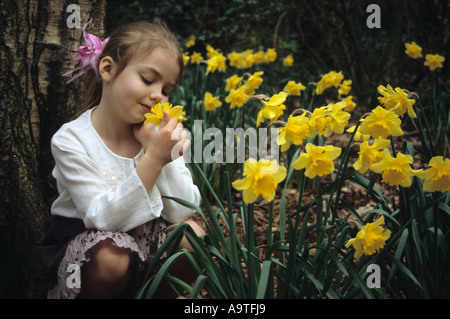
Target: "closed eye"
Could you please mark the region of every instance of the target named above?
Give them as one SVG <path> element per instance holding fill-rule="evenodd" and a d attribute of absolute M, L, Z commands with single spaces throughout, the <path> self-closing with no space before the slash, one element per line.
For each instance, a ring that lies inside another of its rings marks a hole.
<path fill-rule="evenodd" d="M 171 91 L 172 91 L 171 87 L 167 88 L 169 89 L 164 89 L 162 90 L 162 94 L 165 96 L 169 96 Z M 141 78 L 144 84 L 149 85 L 150 85 L 154 82 L 150 80 L 149 80 L 143 76 L 141 76 Z"/>
<path fill-rule="evenodd" d="M 149 80 L 142 76 L 141 77 L 142 81 L 147 85 L 153 84 L 151 83 L 153 82 Z"/>

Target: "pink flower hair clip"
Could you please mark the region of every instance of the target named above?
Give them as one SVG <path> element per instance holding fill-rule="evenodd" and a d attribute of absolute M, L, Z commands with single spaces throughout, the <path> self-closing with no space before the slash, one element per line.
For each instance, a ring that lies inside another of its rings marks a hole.
<path fill-rule="evenodd" d="M 81 70 L 78 74 L 72 77 L 66 84 L 71 82 L 86 72 L 86 68 L 91 68 L 98 76 L 98 72 L 97 65 L 99 56 L 102 52 L 109 39 L 110 38 L 106 38 L 102 41 L 96 36 L 86 32 L 86 27 L 92 22 L 90 21 L 83 25 L 83 34 L 85 42 L 84 45 L 78 45 L 78 53 L 73 59 L 73 61 L 81 61 L 81 66 L 62 75 L 67 76 L 72 73 Z"/>

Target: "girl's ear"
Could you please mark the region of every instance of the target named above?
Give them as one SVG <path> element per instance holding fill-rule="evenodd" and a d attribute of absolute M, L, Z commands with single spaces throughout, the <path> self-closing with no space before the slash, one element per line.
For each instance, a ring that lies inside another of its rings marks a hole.
<path fill-rule="evenodd" d="M 113 78 L 113 70 L 115 65 L 113 59 L 109 56 L 103 57 L 99 64 L 99 73 L 101 77 L 104 82 L 110 82 Z"/>

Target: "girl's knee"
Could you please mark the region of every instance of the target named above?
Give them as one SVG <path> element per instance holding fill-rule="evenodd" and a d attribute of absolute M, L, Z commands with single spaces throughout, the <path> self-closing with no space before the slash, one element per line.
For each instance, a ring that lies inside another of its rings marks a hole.
<path fill-rule="evenodd" d="M 185 223 L 189 224 L 193 230 L 197 235 L 198 236 L 202 236 L 206 234 L 203 228 L 198 224 L 194 221 L 190 219 L 188 220 L 186 220 Z"/>
<path fill-rule="evenodd" d="M 95 276 L 97 280 L 107 283 L 112 283 L 125 277 L 129 272 L 132 254 L 131 250 L 127 248 L 123 248 L 116 246 L 114 242 L 108 239 L 102 241 L 90 250 L 91 259 L 85 266 L 85 270 L 93 273 L 90 274 Z"/>
<path fill-rule="evenodd" d="M 188 224 L 196 234 L 198 236 L 202 236 L 206 234 L 202 227 L 199 225 L 194 221 L 190 219 L 184 221 L 184 223 Z M 178 247 L 178 251 L 184 248 L 188 250 L 188 251 L 192 251 L 193 249 L 186 237 L 184 235 Z M 179 223 L 177 223 L 169 226 L 168 228 L 176 227 Z"/>
<path fill-rule="evenodd" d="M 206 233 L 203 228 L 199 225 L 193 220 L 189 219 L 188 219 L 184 221 L 183 222 L 189 225 L 193 230 L 196 234 L 198 236 L 202 236 L 206 234 Z M 175 223 L 168 226 L 168 229 L 175 227 L 181 223 Z"/>

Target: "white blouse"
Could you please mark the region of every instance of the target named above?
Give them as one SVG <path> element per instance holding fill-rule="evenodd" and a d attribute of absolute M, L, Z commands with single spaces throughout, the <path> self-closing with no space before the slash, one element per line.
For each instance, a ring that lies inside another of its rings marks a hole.
<path fill-rule="evenodd" d="M 87 229 L 123 231 L 128 231 L 153 219 L 161 216 L 170 223 L 181 222 L 194 213 L 192 210 L 170 199 L 162 198 L 162 195 L 180 198 L 196 205 L 200 205 L 200 194 L 182 157 L 164 166 L 153 188 L 149 195 L 134 169 L 144 154 L 143 148 L 135 158 L 126 158 L 113 153 L 104 143 L 91 123 L 91 116 L 92 108 L 74 120 L 63 125 L 53 137 L 51 143 L 51 150 L 56 163 L 52 174 L 56 180 L 59 196 L 52 205 L 51 214 L 65 217 L 82 219 Z"/>

